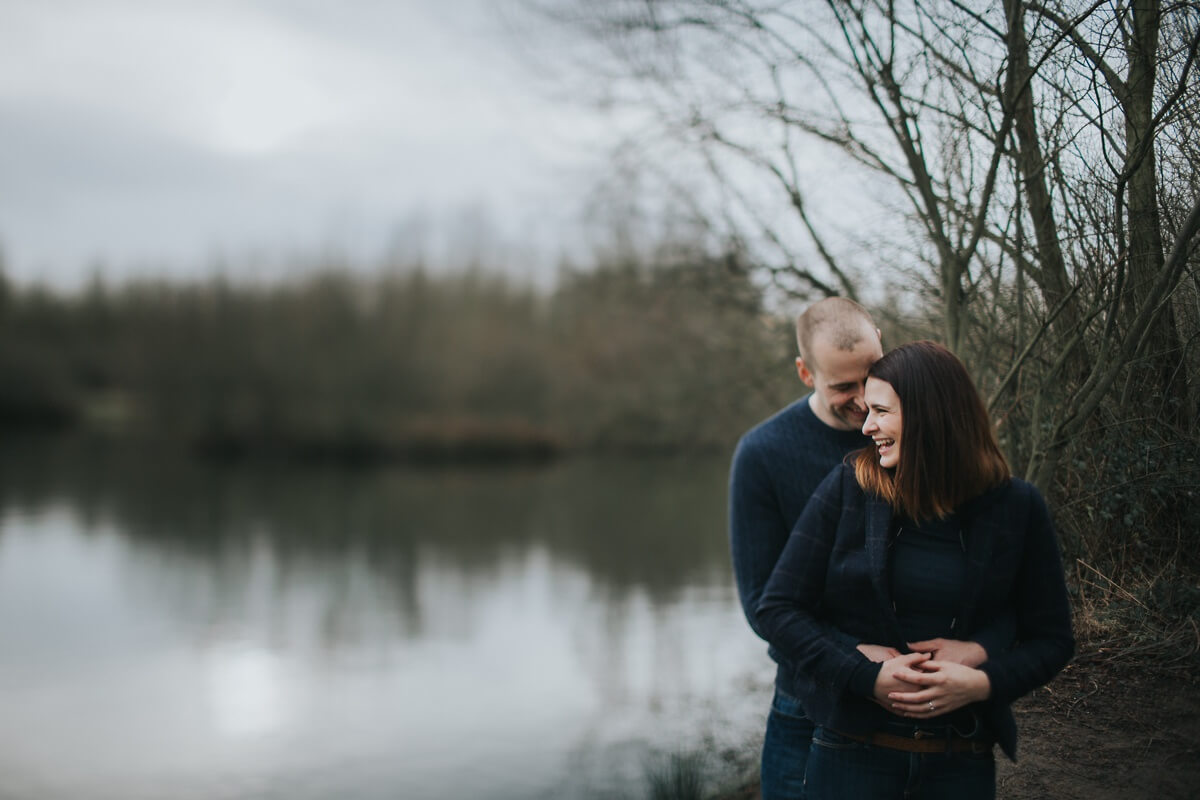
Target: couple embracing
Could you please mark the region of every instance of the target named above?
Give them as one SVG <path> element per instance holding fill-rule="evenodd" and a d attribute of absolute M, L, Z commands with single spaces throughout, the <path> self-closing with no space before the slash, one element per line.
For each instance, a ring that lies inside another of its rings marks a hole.
<path fill-rule="evenodd" d="M 775 691 L 762 751 L 763 800 L 855 798 L 992 798 L 995 794 L 994 745 L 1014 759 L 1017 729 L 1009 704 L 1051 679 L 1070 660 L 1074 645 L 1062 565 L 1048 511 L 1037 489 L 1011 475 L 978 392 L 958 357 L 934 342 L 913 342 L 882 354 L 880 334 L 866 309 L 845 298 L 828 298 L 809 307 L 797 320 L 798 374 L 812 392 L 746 433 L 735 450 L 730 479 L 730 534 L 736 582 L 747 618 L 777 664 Z"/>

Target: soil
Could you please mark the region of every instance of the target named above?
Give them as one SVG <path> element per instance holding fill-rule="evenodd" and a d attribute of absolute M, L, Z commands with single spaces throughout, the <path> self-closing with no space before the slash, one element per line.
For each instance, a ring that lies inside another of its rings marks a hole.
<path fill-rule="evenodd" d="M 1162 670 L 1152 664 L 1079 662 L 1069 665 L 1052 683 L 1014 704 L 1019 732 L 1018 762 L 1012 763 L 997 750 L 997 797 L 1018 800 L 1134 800 L 1195 800 L 1200 797 L 1200 674 L 1195 670 Z M 728 800 L 758 800 L 757 785 L 748 785 L 727 796 Z"/>
<path fill-rule="evenodd" d="M 1000 757 L 997 761 L 997 796 L 1001 798 L 1054 798 L 1058 800 L 1099 800 L 1141 798 L 1193 800 L 1200 797 L 1200 682 L 1195 671 L 1159 671 L 1152 665 L 1071 664 L 1055 681 L 1014 705 L 1020 737 L 1017 764 Z"/>

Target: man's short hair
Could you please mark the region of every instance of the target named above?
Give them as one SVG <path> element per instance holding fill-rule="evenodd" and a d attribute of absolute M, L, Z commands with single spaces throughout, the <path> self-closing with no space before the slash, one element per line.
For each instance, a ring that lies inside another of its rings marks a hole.
<path fill-rule="evenodd" d="M 876 326 L 869 312 L 859 303 L 844 297 L 829 297 L 812 304 L 797 318 L 796 326 L 797 340 L 800 356 L 808 362 L 812 361 L 811 351 L 813 340 L 818 332 L 827 337 L 838 350 L 850 351 L 865 338 L 864 330 L 875 330 Z"/>

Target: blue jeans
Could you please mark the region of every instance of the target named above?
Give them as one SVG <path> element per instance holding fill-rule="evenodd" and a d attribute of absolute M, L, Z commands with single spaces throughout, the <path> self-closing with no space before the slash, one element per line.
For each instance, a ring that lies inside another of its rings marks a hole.
<path fill-rule="evenodd" d="M 995 797 L 995 764 L 991 749 L 981 753 L 964 752 L 927 754 L 907 752 L 861 743 L 819 726 L 815 731 L 808 766 L 806 791 L 809 800 L 838 800 L 845 798 L 936 800 L 990 800 Z"/>
<path fill-rule="evenodd" d="M 797 699 L 781 691 L 777 687 L 768 718 L 762 752 L 761 771 L 761 800 L 805 800 L 805 773 L 814 727 Z"/>

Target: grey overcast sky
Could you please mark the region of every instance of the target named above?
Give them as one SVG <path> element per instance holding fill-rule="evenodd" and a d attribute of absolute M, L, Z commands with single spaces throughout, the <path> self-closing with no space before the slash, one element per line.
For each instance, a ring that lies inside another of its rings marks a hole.
<path fill-rule="evenodd" d="M 387 253 L 422 253 L 433 263 L 483 251 L 514 272 L 546 270 L 574 237 L 585 194 L 603 167 L 607 120 L 554 100 L 522 59 L 494 0 L 0 0 L 0 245 L 8 278 L 78 287 L 99 267 L 109 280 L 148 275 L 202 276 L 223 260 L 229 270 L 260 262 L 268 278 L 291 259 L 338 251 L 363 264 L 378 263 Z"/>

